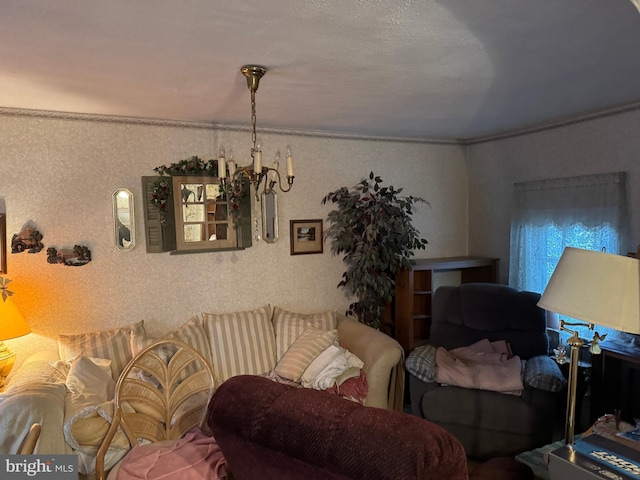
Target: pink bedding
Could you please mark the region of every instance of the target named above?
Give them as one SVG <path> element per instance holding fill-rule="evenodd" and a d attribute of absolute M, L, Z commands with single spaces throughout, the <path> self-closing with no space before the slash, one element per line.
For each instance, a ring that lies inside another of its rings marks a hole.
<path fill-rule="evenodd" d="M 203 434 L 199 429 L 194 429 L 178 440 L 152 443 L 148 445 L 134 447 L 117 467 L 117 480 L 202 480 L 206 479 L 223 480 L 227 479 L 224 457 L 214 438 Z"/>
<path fill-rule="evenodd" d="M 496 342 L 492 343 L 485 339 L 467 347 L 463 347 L 449 351 L 441 347 L 436 350 L 436 379 L 439 383 L 467 388 L 486 390 L 508 393 L 519 392 L 523 390 L 523 386 L 521 373 L 522 369 L 521 359 L 517 356 L 511 356 L 506 342 Z"/>
<path fill-rule="evenodd" d="M 368 394 L 368 384 L 366 378 L 366 374 L 364 370 L 360 370 L 359 376 L 345 380 L 340 386 L 334 385 L 324 391 L 334 394 L 338 396 L 364 405 L 364 403 Z M 292 386 L 299 388 L 304 388 L 300 383 L 291 381 L 278 376 L 274 371 L 259 376 L 267 378 L 275 382 Z"/>
<path fill-rule="evenodd" d="M 368 393 L 368 386 L 364 370 L 360 370 L 359 376 L 347 379 L 340 385 L 335 384 L 327 390 L 329 392 L 339 396 L 364 405 L 365 400 Z"/>

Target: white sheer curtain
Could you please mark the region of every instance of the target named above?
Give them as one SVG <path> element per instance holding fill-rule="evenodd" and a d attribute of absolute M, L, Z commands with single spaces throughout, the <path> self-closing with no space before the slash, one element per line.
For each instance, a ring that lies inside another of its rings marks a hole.
<path fill-rule="evenodd" d="M 514 184 L 514 198 L 511 229 L 510 250 L 509 283 L 514 288 L 542 293 L 565 247 L 570 246 L 594 250 L 604 249 L 608 252 L 622 254 L 626 253 L 627 226 L 628 222 L 626 191 L 626 174 L 622 172 L 536 181 Z"/>

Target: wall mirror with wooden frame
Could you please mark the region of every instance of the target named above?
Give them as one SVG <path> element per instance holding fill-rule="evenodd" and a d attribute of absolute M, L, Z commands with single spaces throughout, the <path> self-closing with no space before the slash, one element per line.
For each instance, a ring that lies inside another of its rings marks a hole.
<path fill-rule="evenodd" d="M 141 177 L 145 194 L 145 224 L 147 253 L 169 252 L 174 253 L 191 253 L 242 249 L 251 246 L 250 225 L 250 199 L 247 190 L 243 197 L 232 202 L 222 191 L 218 177 L 202 175 L 182 176 L 161 177 L 170 187 L 163 210 L 157 209 L 157 186 L 160 177 Z"/>

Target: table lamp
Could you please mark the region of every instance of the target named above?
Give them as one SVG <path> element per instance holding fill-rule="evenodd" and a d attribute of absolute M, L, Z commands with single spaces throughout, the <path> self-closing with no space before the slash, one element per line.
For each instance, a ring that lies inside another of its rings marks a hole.
<path fill-rule="evenodd" d="M 3 341 L 19 337 L 27 334 L 32 331 L 13 302 L 10 297 L 0 297 L 0 387 L 3 385 L 15 362 L 15 354 L 5 345 Z"/>
<path fill-rule="evenodd" d="M 570 347 L 570 361 L 565 432 L 565 443 L 574 444 L 576 393 L 579 349 L 586 343 L 572 330 L 566 326 L 583 326 L 593 329 L 594 324 L 629 333 L 640 334 L 640 262 L 635 258 L 568 247 L 564 251 L 538 303 L 544 309 L 579 320 L 584 322 L 570 322 L 560 319 L 560 329 L 572 334 L 567 343 Z M 597 348 L 592 349 L 592 353 L 599 353 Z M 597 347 L 598 337 L 593 344 Z"/>

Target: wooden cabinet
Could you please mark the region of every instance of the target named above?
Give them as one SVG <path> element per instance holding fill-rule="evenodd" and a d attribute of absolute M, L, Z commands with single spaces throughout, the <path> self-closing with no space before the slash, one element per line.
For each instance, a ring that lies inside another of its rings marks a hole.
<path fill-rule="evenodd" d="M 640 348 L 625 344 L 605 341 L 601 343 L 601 354 L 591 356 L 592 367 L 591 380 L 591 409 L 590 414 L 592 423 L 604 414 L 614 414 L 616 410 L 620 411 L 621 419 L 635 425 L 635 419 L 640 417 L 640 404 L 638 400 L 640 396 Z"/>
<path fill-rule="evenodd" d="M 438 287 L 442 285 L 458 285 L 463 283 L 478 282 L 497 283 L 498 259 L 481 257 L 448 257 L 446 258 L 418 259 L 414 260 L 415 264 L 412 269 L 399 272 L 396 278 L 396 292 L 391 306 L 386 310 L 383 330 L 398 341 L 407 353 L 428 340 L 431 323 L 431 308 L 433 295 Z"/>

